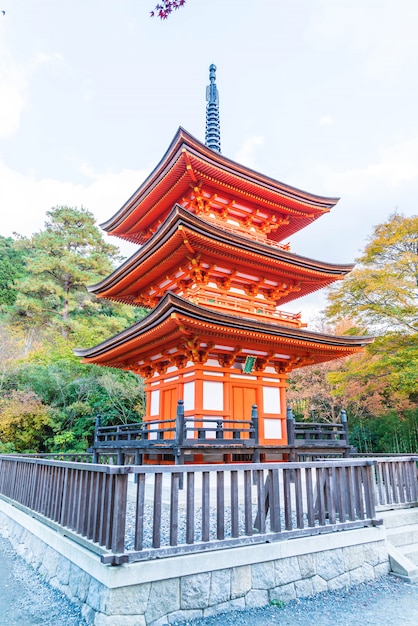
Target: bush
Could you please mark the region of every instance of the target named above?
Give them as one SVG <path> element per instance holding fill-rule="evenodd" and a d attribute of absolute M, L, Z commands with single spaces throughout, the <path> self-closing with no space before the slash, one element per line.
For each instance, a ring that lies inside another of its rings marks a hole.
<path fill-rule="evenodd" d="M 0 441 L 3 448 L 9 451 L 12 446 L 14 451 L 19 453 L 30 452 L 46 452 L 46 444 L 53 434 L 52 428 L 54 413 L 51 408 L 43 404 L 39 397 L 33 391 L 14 391 L 0 400 Z"/>

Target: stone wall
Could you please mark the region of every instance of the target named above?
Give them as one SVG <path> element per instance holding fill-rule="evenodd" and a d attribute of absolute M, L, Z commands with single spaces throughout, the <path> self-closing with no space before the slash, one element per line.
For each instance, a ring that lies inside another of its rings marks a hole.
<path fill-rule="evenodd" d="M 17 509 L 0 500 L 0 533 L 9 539 L 19 554 L 53 586 L 58 588 L 81 607 L 86 621 L 95 626 L 163 626 L 225 611 L 263 606 L 275 601 L 286 601 L 312 595 L 323 591 L 347 587 L 384 575 L 390 570 L 384 528 L 366 528 L 274 543 L 242 547 L 215 552 L 174 557 L 167 559 L 113 567 L 103 565 L 97 556 Z"/>

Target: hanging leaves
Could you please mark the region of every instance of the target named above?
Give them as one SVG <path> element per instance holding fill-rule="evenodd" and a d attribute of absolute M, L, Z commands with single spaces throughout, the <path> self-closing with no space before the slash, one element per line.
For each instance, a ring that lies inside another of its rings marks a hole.
<path fill-rule="evenodd" d="M 154 10 L 150 14 L 152 18 L 156 16 L 163 20 L 167 19 L 170 14 L 175 10 L 177 10 L 185 5 L 186 0 L 163 0 L 162 3 L 157 4 Z"/>

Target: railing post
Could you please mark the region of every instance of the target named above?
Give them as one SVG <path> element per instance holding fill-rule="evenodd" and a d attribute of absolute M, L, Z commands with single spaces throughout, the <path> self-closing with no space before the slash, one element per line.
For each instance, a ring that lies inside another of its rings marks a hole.
<path fill-rule="evenodd" d="M 287 434 L 289 450 L 289 458 L 290 462 L 296 462 L 295 439 L 295 420 L 292 408 L 288 405 L 286 417 Z"/>
<path fill-rule="evenodd" d="M 365 507 L 366 511 L 366 517 L 370 519 L 375 519 L 376 515 L 376 488 L 375 467 L 377 464 L 377 460 L 366 461 L 365 471 L 364 490 Z"/>
<path fill-rule="evenodd" d="M 178 400 L 176 418 L 175 435 L 175 439 L 176 443 L 174 451 L 175 463 L 177 465 L 184 465 L 184 452 L 182 448 L 184 444 L 185 432 L 184 405 L 184 400 Z M 183 490 L 184 486 L 184 477 L 183 473 L 179 473 L 179 489 Z"/>
<path fill-rule="evenodd" d="M 258 411 L 258 406 L 253 403 L 251 411 L 251 419 L 250 428 L 252 429 L 254 437 L 254 443 L 255 447 L 253 455 L 253 463 L 260 463 L 260 450 L 258 449 L 259 441 L 259 434 Z M 255 480 L 255 475 L 254 478 Z"/>
<path fill-rule="evenodd" d="M 343 426 L 344 432 L 344 439 L 347 446 L 349 445 L 348 426 L 347 415 L 346 411 L 342 408 L 340 416 L 341 422 Z M 349 457 L 349 449 L 347 448 L 344 452 L 344 457 Z"/>
<path fill-rule="evenodd" d="M 252 405 L 251 414 L 251 427 L 253 431 L 255 444 L 259 445 L 259 434 L 258 413 L 258 406 L 255 404 Z"/>
<path fill-rule="evenodd" d="M 184 425 L 185 427 L 184 418 L 184 400 L 178 400 L 176 419 L 176 429 L 175 438 L 178 446 L 184 446 Z"/>
<path fill-rule="evenodd" d="M 99 413 L 96 417 L 95 423 L 94 438 L 93 450 L 92 455 L 92 461 L 95 465 L 99 462 L 99 455 L 97 450 L 94 446 L 99 443 L 99 437 L 98 437 L 100 426 L 101 428 L 101 416 Z"/>
<path fill-rule="evenodd" d="M 100 414 L 96 416 L 95 424 L 94 437 L 94 441 L 97 442 L 98 440 L 98 432 L 101 426 L 101 416 Z"/>
<path fill-rule="evenodd" d="M 287 408 L 286 420 L 287 428 L 288 445 L 290 446 L 294 446 L 295 442 L 295 420 L 292 409 L 289 405 Z"/>
<path fill-rule="evenodd" d="M 114 474 L 113 518 L 112 521 L 112 530 L 110 538 L 110 543 L 107 547 L 111 549 L 114 554 L 123 554 L 125 550 L 126 507 L 127 505 L 128 473 Z"/>

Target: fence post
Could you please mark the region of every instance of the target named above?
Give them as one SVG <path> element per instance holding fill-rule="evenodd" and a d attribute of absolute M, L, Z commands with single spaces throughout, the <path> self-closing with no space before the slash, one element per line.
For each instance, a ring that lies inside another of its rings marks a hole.
<path fill-rule="evenodd" d="M 289 405 L 287 409 L 286 420 L 287 432 L 289 451 L 289 458 L 290 462 L 296 462 L 295 441 L 295 420 L 292 409 Z"/>
<path fill-rule="evenodd" d="M 254 440 L 254 444 L 255 446 L 253 456 L 253 463 L 260 463 L 260 450 L 258 449 L 259 441 L 259 433 L 258 410 L 258 406 L 253 403 L 251 411 L 251 420 L 250 427 L 253 432 Z"/>
<path fill-rule="evenodd" d="M 114 554 L 123 554 L 125 550 L 125 538 L 126 516 L 128 482 L 128 473 L 113 474 L 114 482 L 114 491 L 112 529 L 110 540 L 110 543 L 107 547 L 111 549 Z"/>
<path fill-rule="evenodd" d="M 184 402 L 183 400 L 178 400 L 176 419 L 176 442 L 178 446 L 183 446 L 184 442 Z"/>
<path fill-rule="evenodd" d="M 95 421 L 94 440 L 92 458 L 92 462 L 96 465 L 99 461 L 99 457 L 98 452 L 95 446 L 99 441 L 98 436 L 99 430 L 101 426 L 101 416 L 102 415 L 98 414 Z"/>
<path fill-rule="evenodd" d="M 377 460 L 366 461 L 365 471 L 364 490 L 365 507 L 366 511 L 366 516 L 370 519 L 375 519 L 376 515 L 376 487 L 375 468 L 377 465 Z"/>
<path fill-rule="evenodd" d="M 346 411 L 342 408 L 340 416 L 341 422 L 343 426 L 344 432 L 344 439 L 347 446 L 349 445 L 348 426 L 347 415 Z M 347 458 L 349 457 L 349 449 L 347 448 L 344 452 L 344 457 Z"/>
<path fill-rule="evenodd" d="M 184 404 L 184 400 L 178 400 L 176 418 L 175 435 L 175 439 L 176 443 L 174 451 L 175 465 L 184 465 L 184 453 L 183 449 L 185 434 Z M 184 486 L 184 477 L 182 472 L 179 476 L 179 489 L 183 490 Z"/>

